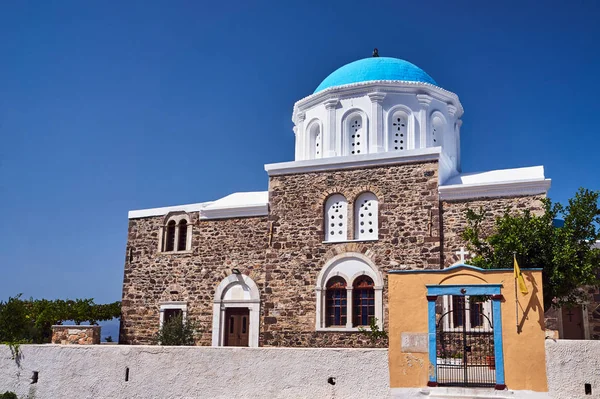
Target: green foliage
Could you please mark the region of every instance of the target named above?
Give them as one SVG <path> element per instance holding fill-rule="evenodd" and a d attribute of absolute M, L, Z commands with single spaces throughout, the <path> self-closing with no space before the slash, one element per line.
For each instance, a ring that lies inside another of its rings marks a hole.
<path fill-rule="evenodd" d="M 521 268 L 543 268 L 544 307 L 579 304 L 586 296 L 581 286 L 599 286 L 600 256 L 600 249 L 591 247 L 595 241 L 600 240 L 600 212 L 598 201 L 600 193 L 580 188 L 574 198 L 570 199 L 567 206 L 544 199 L 544 213 L 538 216 L 527 210 L 514 214 L 508 208 L 503 215 L 495 220 L 493 233 L 488 234 L 484 227 L 488 218 L 482 208 L 479 212 L 468 209 L 467 214 L 468 226 L 462 236 L 469 244 L 469 249 L 477 255 L 470 260 L 471 264 L 484 268 L 512 268 L 515 252 Z M 553 220 L 559 217 L 564 218 L 564 225 L 558 228 L 553 225 Z"/>
<path fill-rule="evenodd" d="M 378 341 L 383 340 L 388 338 L 387 333 L 383 330 L 379 328 L 378 322 L 377 318 L 373 317 L 370 321 L 370 324 L 368 329 L 362 327 L 358 327 L 359 331 L 367 335 L 371 341 L 372 345 L 378 343 Z"/>
<path fill-rule="evenodd" d="M 158 344 L 168 346 L 191 346 L 195 345 L 195 339 L 199 332 L 195 322 L 188 320 L 183 320 L 181 313 L 164 322 L 156 336 L 155 339 Z"/>
<path fill-rule="evenodd" d="M 99 321 L 110 320 L 116 317 L 120 317 L 120 301 L 109 304 L 95 304 L 92 299 L 60 300 L 47 300 L 43 299 L 37 300 L 32 299 L 22 300 L 20 294 L 15 297 L 11 297 L 5 302 L 0 301 L 0 342 L 15 343 L 45 343 L 51 341 L 51 325 L 61 324 L 68 320 L 73 320 L 77 325 L 85 321 L 95 325 Z"/>
<path fill-rule="evenodd" d="M 17 395 L 13 392 L 6 391 L 5 393 L 1 394 L 0 395 L 0 399 L 18 399 Z"/>

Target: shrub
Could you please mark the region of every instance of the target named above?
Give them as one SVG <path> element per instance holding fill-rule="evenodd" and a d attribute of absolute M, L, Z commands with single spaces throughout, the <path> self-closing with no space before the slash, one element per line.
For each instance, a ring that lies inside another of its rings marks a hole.
<path fill-rule="evenodd" d="M 172 346 L 191 346 L 195 345 L 195 339 L 198 333 L 196 323 L 189 320 L 184 320 L 181 314 L 175 316 L 164 322 L 156 336 L 155 340 L 159 345 Z"/>

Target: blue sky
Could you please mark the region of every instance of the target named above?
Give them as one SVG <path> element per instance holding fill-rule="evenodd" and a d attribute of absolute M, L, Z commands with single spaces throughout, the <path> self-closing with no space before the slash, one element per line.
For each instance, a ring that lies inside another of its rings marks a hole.
<path fill-rule="evenodd" d="M 381 55 L 407 59 L 424 69 L 443 87 L 458 94 L 465 109 L 462 131 L 462 159 L 464 172 L 544 164 L 547 176 L 553 179 L 550 197 L 561 202 L 571 197 L 579 186 L 600 190 L 598 139 L 600 48 L 600 3 L 593 1 L 550 2 L 528 1 L 477 2 L 473 1 L 213 2 L 183 1 L 126 2 L 66 1 L 51 2 L 4 2 L 0 7 L 0 202 L 4 217 L 0 226 L 0 300 L 19 293 L 38 298 L 94 297 L 98 303 L 120 299 L 127 230 L 127 210 L 208 201 L 236 191 L 267 190 L 267 177 L 262 164 L 293 160 L 292 108 L 295 101 L 310 94 L 331 71 L 348 62 L 370 56 L 373 47 L 378 47 Z"/>

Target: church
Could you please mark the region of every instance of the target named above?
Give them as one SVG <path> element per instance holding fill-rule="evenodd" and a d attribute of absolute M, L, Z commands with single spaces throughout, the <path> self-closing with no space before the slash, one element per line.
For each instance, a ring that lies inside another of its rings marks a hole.
<path fill-rule="evenodd" d="M 295 150 L 293 161 L 264 165 L 268 176 L 268 192 L 239 192 L 214 200 L 199 198 L 199 203 L 130 211 L 124 273 L 120 344 L 151 344 L 162 323 L 178 313 L 199 326 L 198 346 L 369 347 L 374 345 L 361 330 L 374 321 L 381 329 L 388 330 L 388 273 L 393 270 L 443 269 L 466 259 L 461 234 L 466 225 L 466 210 L 484 208 L 490 215 L 501 215 L 506 208 L 539 210 L 550 185 L 542 166 L 464 173 L 461 168 L 460 132 L 464 110 L 457 94 L 446 90 L 423 70 L 407 60 L 379 56 L 354 61 L 330 73 L 311 94 L 295 103 L 292 115 Z"/>

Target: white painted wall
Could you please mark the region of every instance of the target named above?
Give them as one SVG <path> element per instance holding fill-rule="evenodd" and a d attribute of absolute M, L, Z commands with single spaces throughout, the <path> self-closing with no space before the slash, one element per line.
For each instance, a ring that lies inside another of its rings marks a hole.
<path fill-rule="evenodd" d="M 385 349 L 249 348 L 177 347 L 99 345 L 85 346 L 39 345 L 22 345 L 20 362 L 11 359 L 11 350 L 6 346 L 0 345 L 0 392 L 15 391 L 20 398 L 39 399 L 70 398 L 123 399 L 276 398 L 414 398 L 431 396 L 456 397 L 445 389 L 389 389 L 388 353 Z M 578 399 L 600 398 L 600 341 L 546 340 L 546 356 L 549 393 L 552 398 Z M 522 391 L 491 392 L 480 390 L 485 397 L 540 398 L 547 394 Z M 30 384 L 33 371 L 39 371 L 38 384 Z M 585 395 L 584 383 L 592 384 L 592 395 Z M 328 377 L 336 378 L 336 385 L 327 384 Z M 129 381 L 125 383 L 125 369 L 129 368 Z"/>
<path fill-rule="evenodd" d="M 20 398 L 51 399 L 62 398 L 129 399 L 270 398 L 384 398 L 389 397 L 388 352 L 384 349 L 234 348 L 135 346 L 99 345 L 91 346 L 21 345 L 22 357 L 18 363 L 12 359 L 8 346 L 0 346 L 0 393 L 7 390 L 16 392 Z M 39 371 L 38 383 L 30 384 L 33 371 Z M 335 377 L 336 385 L 330 385 L 327 381 L 328 377 Z M 125 369 L 129 367 L 129 381 L 125 382 Z"/>
<path fill-rule="evenodd" d="M 567 398 L 571 399 L 584 398 L 600 398 L 600 341 L 588 340 L 556 340 L 547 339 L 546 344 L 546 358 L 548 382 L 548 388 L 553 398 Z M 585 395 L 584 386 L 587 382 L 592 386 L 592 395 Z"/>

